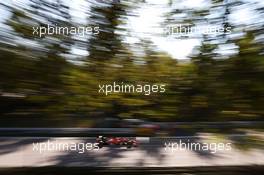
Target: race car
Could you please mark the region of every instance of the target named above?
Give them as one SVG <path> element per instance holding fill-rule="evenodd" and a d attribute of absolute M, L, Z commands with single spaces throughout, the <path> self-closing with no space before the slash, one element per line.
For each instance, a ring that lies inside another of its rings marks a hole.
<path fill-rule="evenodd" d="M 136 139 L 134 139 L 123 137 L 110 137 L 98 136 L 96 140 L 97 144 L 98 142 L 98 147 L 101 148 L 105 146 L 109 146 L 113 145 L 112 146 L 116 145 L 119 146 L 124 146 L 128 148 L 137 147 L 138 145 L 138 143 Z"/>

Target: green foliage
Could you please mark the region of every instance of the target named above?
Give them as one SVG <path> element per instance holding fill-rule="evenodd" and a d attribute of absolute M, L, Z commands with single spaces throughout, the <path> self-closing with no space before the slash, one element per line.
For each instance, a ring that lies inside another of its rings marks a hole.
<path fill-rule="evenodd" d="M 28 39 L 32 46 L 26 46 L 22 44 L 10 45 L 0 42 L 0 89 L 1 121 L 10 116 L 18 116 L 22 118 L 24 114 L 43 117 L 51 121 L 78 121 L 78 126 L 88 121 L 94 120 L 98 117 L 146 118 L 158 121 L 216 121 L 239 120 L 262 120 L 264 113 L 264 73 L 263 46 L 254 41 L 259 30 L 250 31 L 242 38 L 231 41 L 239 47 L 238 54 L 225 59 L 215 59 L 216 55 L 215 50 L 220 43 L 215 44 L 209 43 L 210 39 L 205 37 L 197 55 L 193 56 L 191 60 L 184 63 L 178 62 L 166 54 L 158 51 L 152 47 L 151 42 L 143 41 L 139 44 L 144 49 L 145 55 L 139 58 L 134 56 L 122 41 L 122 35 L 116 32 L 124 29 L 119 29 L 119 24 L 125 23 L 124 18 L 128 13 L 129 7 L 117 4 L 105 7 L 93 6 L 90 21 L 92 25 L 98 23 L 102 30 L 98 36 L 90 37 L 89 41 L 84 43 L 90 54 L 83 59 L 83 64 L 79 65 L 71 63 L 61 54 L 68 54 L 70 46 L 76 41 L 72 38 L 54 36 L 50 38 L 34 38 L 29 24 L 24 22 L 41 23 L 28 14 L 26 8 L 24 11 L 13 9 L 12 16 L 7 24 L 14 30 L 13 35 L 23 39 Z M 164 93 L 146 95 L 121 93 L 111 94 L 107 96 L 98 92 L 100 84 L 108 84 L 114 82 L 121 82 L 133 84 L 166 84 L 166 92 Z M 188 20 L 193 24 L 197 18 L 207 16 L 208 9 L 197 12 L 192 12 Z M 56 21 L 66 25 L 71 22 L 69 18 L 68 21 Z M 34 41 L 41 45 L 35 48 Z M 55 21 L 51 19 L 47 17 L 46 20 Z M 222 1 L 213 1 L 217 3 Z"/>

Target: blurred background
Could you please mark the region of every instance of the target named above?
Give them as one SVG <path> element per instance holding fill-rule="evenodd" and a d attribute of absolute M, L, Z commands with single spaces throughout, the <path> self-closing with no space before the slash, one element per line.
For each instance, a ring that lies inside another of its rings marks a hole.
<path fill-rule="evenodd" d="M 263 121 L 264 107 L 264 85 L 263 28 L 264 22 L 263 9 L 264 5 L 261 0 L 212 0 L 184 1 L 180 0 L 162 1 L 153 0 L 143 1 L 138 0 L 130 1 L 99 1 L 78 0 L 73 2 L 69 0 L 7 0 L 0 3 L 0 113 L 0 127 L 96 127 L 101 124 L 105 126 L 106 120 L 120 126 L 124 119 L 136 119 L 158 122 L 194 122 Z M 109 84 L 115 81 L 133 84 L 166 84 L 166 92 L 158 94 L 154 93 L 148 96 L 140 94 L 117 93 L 106 96 L 97 92 L 99 84 Z M 33 34 L 33 27 L 48 26 L 100 26 L 100 35 L 47 35 L 41 38 Z M 214 35 L 196 34 L 185 37 L 176 37 L 172 35 L 165 35 L 163 31 L 170 25 L 180 25 L 178 24 L 200 27 L 205 25 L 231 27 L 233 32 L 226 34 L 225 32 Z"/>
<path fill-rule="evenodd" d="M 19 158 L 14 159 L 15 154 L 27 156 L 21 159 L 25 166 L 36 165 L 46 165 L 49 161 L 59 166 L 69 165 L 108 166 L 130 165 L 135 167 L 160 165 L 165 166 L 181 165 L 186 166 L 244 164 L 242 165 L 263 164 L 264 87 L 264 1 L 260 0 L 118 0 L 111 1 L 101 0 L 1 0 L 0 5 L 0 135 L 5 137 L 0 140 L 0 166 L 16 166 Z M 112 135 L 155 136 L 152 145 L 145 145 L 134 151 L 128 152 L 107 148 L 101 153 L 95 153 L 88 156 L 72 154 L 57 155 L 49 160 L 37 161 L 41 157 L 32 153 L 31 146 L 33 140 L 11 139 L 4 136 L 94 136 L 99 134 Z M 180 153 L 185 159 L 161 152 L 163 145 L 163 136 L 189 136 L 200 142 L 200 135 L 213 137 L 217 140 L 231 141 L 237 149 L 231 153 L 220 153 L 218 157 L 207 153 Z M 100 85 L 115 82 L 133 84 L 166 84 L 166 93 L 152 93 L 148 96 L 136 93 L 117 93 L 106 95 L 98 92 Z M 101 32 L 97 35 L 47 35 L 40 37 L 33 34 L 33 27 L 46 27 L 51 26 L 74 27 L 99 26 Z M 230 27 L 232 32 L 222 32 L 214 35 L 198 33 L 187 36 L 167 35 L 165 31 L 171 25 L 179 25 L 197 27 Z M 20 147 L 25 151 L 20 154 Z M 169 161 L 162 161 L 169 156 Z M 253 151 L 245 153 L 245 149 Z"/>
<path fill-rule="evenodd" d="M 252 125 L 263 122 L 264 107 L 264 93 L 263 26 L 264 22 L 263 11 L 264 3 L 260 0 L 212 0 L 184 1 L 180 0 L 159 2 L 154 0 L 144 1 L 97 1 L 79 0 L 75 1 L 65 0 L 52 1 L 48 0 L 8 0 L 0 3 L 0 75 L 0 127 L 119 127 L 141 123 L 149 125 L 149 122 L 207 122 L 254 121 Z M 121 82 L 133 84 L 166 84 L 166 92 L 158 94 L 154 93 L 148 96 L 135 93 L 117 93 L 106 96 L 98 92 L 98 84 L 110 84 L 114 82 Z M 40 37 L 33 35 L 33 27 L 48 26 L 100 26 L 100 35 L 47 35 Z M 181 37 L 165 34 L 164 30 L 171 25 L 184 25 L 200 27 L 207 25 L 219 27 L 231 27 L 231 33 L 223 33 L 208 35 L 199 33 L 189 36 Z"/>

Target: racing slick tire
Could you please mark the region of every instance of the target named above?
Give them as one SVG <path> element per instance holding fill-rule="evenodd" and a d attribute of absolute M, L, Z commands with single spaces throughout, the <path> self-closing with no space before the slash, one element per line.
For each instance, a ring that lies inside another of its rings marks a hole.
<path fill-rule="evenodd" d="M 98 145 L 98 146 L 100 149 L 103 148 L 104 144 L 103 142 L 99 142 Z"/>

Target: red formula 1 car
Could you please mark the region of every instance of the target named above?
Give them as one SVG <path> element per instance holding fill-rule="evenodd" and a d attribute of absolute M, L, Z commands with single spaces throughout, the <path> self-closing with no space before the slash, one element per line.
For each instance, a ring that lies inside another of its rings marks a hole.
<path fill-rule="evenodd" d="M 117 145 L 118 146 L 124 146 L 128 148 L 137 147 L 138 145 L 138 141 L 137 143 L 136 139 L 132 139 L 123 137 L 110 137 L 98 136 L 96 140 L 96 141 L 98 144 L 99 148 L 101 148 L 105 146 Z"/>

